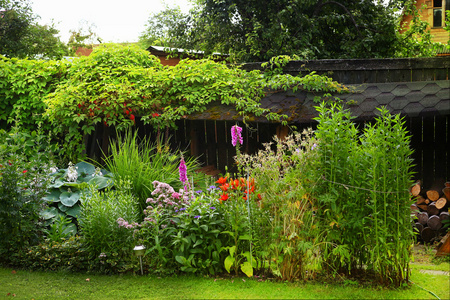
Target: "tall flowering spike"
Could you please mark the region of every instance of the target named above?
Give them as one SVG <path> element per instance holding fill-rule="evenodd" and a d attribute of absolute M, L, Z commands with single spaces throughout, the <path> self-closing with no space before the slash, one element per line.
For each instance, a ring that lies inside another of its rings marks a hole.
<path fill-rule="evenodd" d="M 235 146 L 236 146 L 237 142 L 239 141 L 239 142 L 242 146 L 243 142 L 242 131 L 242 127 L 240 127 L 236 125 L 235 125 L 231 127 L 232 145 Z"/>
<path fill-rule="evenodd" d="M 186 184 L 188 181 L 187 173 L 187 169 L 184 158 L 182 157 L 180 162 L 179 169 L 180 181 L 184 184 Z"/>

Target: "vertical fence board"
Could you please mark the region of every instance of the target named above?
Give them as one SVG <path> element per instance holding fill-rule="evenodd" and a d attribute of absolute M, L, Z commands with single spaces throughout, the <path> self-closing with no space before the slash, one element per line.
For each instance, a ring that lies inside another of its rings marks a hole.
<path fill-rule="evenodd" d="M 435 142 L 434 138 L 435 136 L 434 125 L 435 125 L 433 115 L 428 117 L 423 117 L 423 134 L 422 143 L 423 155 L 422 153 L 423 161 L 423 182 L 425 188 L 429 188 L 433 185 L 435 178 L 435 173 L 434 175 L 435 167 Z"/>
<path fill-rule="evenodd" d="M 229 141 L 229 138 L 227 125 L 225 121 L 216 121 L 215 135 L 216 139 L 216 143 L 217 151 L 216 149 L 217 163 L 217 169 L 221 171 L 222 173 L 225 172 L 225 168 L 228 164 L 228 152 L 227 145 Z"/>
<path fill-rule="evenodd" d="M 217 159 L 216 150 L 217 146 L 215 140 L 216 136 L 215 135 L 215 121 L 205 121 L 205 131 L 206 137 L 205 139 L 206 145 L 205 145 L 207 157 L 206 165 L 209 166 L 214 166 L 214 168 L 217 168 Z"/>
<path fill-rule="evenodd" d="M 422 117 L 413 117 L 409 118 L 409 122 L 407 124 L 408 130 L 411 137 L 410 144 L 411 142 L 411 147 L 414 151 L 412 155 L 413 163 L 414 164 L 413 171 L 414 172 L 413 179 L 418 180 L 423 178 L 422 169 Z"/>
<path fill-rule="evenodd" d="M 447 178 L 447 174 L 446 169 L 448 163 L 447 156 L 448 146 L 447 148 L 446 137 L 448 136 L 447 127 L 447 116 L 436 116 L 435 119 L 435 179 L 439 185 L 443 185 Z"/>

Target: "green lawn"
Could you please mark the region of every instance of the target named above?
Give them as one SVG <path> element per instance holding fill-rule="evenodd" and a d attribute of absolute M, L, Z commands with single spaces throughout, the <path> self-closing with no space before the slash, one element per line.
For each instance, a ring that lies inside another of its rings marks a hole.
<path fill-rule="evenodd" d="M 261 281 L 257 279 L 237 278 L 215 278 L 188 276 L 168 277 L 161 278 L 149 275 L 139 276 L 128 275 L 120 276 L 73 274 L 65 272 L 51 273 L 16 270 L 0 268 L 0 299 L 60 299 L 437 299 L 432 295 L 413 283 L 409 288 L 401 289 L 368 288 L 356 285 L 352 281 L 348 285 L 308 283 L 309 284 Z M 448 299 L 450 294 L 449 275 L 434 275 L 419 273 L 420 269 L 430 269 L 448 271 L 450 266 L 447 262 L 438 265 L 413 264 L 412 281 L 433 292 L 442 299 Z"/>

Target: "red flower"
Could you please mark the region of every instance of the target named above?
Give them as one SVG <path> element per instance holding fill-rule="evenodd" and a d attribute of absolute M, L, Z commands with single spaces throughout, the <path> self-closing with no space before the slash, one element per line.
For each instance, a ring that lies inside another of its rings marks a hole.
<path fill-rule="evenodd" d="M 227 201 L 229 197 L 228 194 L 224 193 L 226 194 L 222 194 L 220 198 L 220 201 Z"/>
<path fill-rule="evenodd" d="M 127 104 L 125 103 L 123 103 L 123 105 L 125 108 Z"/>
<path fill-rule="evenodd" d="M 225 184 L 227 181 L 227 177 L 220 177 L 219 180 L 216 181 L 216 183 L 221 184 Z"/>
<path fill-rule="evenodd" d="M 127 115 L 131 114 L 129 113 L 131 112 L 127 110 L 125 111 Z"/>
<path fill-rule="evenodd" d="M 23 173 L 27 173 L 28 171 L 27 170 L 23 170 Z"/>
<path fill-rule="evenodd" d="M 135 117 L 132 113 L 130 116 L 130 119 L 134 121 L 135 119 Z"/>
<path fill-rule="evenodd" d="M 157 113 L 154 113 L 153 112 L 152 117 L 158 117 L 161 116 Z"/>
<path fill-rule="evenodd" d="M 81 104 L 78 104 L 78 108 L 81 108 Z"/>

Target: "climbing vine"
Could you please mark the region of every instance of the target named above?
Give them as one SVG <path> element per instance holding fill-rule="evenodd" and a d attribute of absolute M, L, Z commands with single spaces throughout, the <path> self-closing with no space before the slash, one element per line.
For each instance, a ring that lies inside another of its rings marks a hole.
<path fill-rule="evenodd" d="M 245 121 L 255 116 L 263 116 L 272 121 L 286 123 L 286 116 L 275 113 L 260 106 L 260 100 L 271 90 L 303 89 L 313 91 L 340 92 L 346 88 L 326 77 L 313 74 L 302 77 L 282 74 L 282 69 L 291 58 L 287 56 L 276 57 L 264 65 L 265 71 L 245 71 L 239 67 L 204 59 L 198 60 L 182 60 L 177 66 L 163 66 L 158 58 L 135 46 L 125 46 L 114 44 L 105 44 L 95 48 L 90 56 L 77 58 L 70 62 L 14 60 L 1 59 L 0 64 L 9 66 L 0 71 L 0 92 L 5 95 L 0 103 L 4 109 L 0 117 L 4 120 L 17 118 L 18 112 L 27 112 L 20 117 L 23 124 L 30 124 L 37 118 L 49 125 L 55 136 L 62 140 L 61 149 L 66 158 L 75 159 L 83 152 L 83 136 L 93 133 L 98 123 L 113 127 L 119 131 L 134 125 L 137 118 L 157 129 L 174 128 L 177 121 L 192 114 L 206 110 L 210 102 L 233 106 L 241 118 Z"/>

